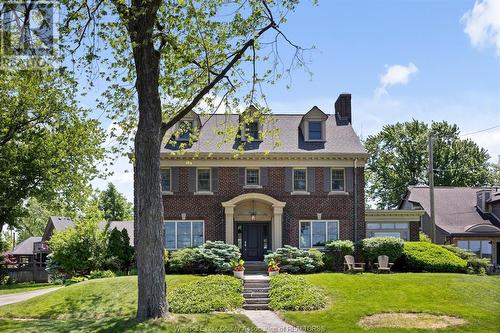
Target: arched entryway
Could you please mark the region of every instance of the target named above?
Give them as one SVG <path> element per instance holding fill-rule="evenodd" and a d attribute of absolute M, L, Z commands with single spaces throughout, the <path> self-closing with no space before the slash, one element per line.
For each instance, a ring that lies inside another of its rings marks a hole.
<path fill-rule="evenodd" d="M 226 243 L 238 245 L 243 251 L 247 260 L 261 260 L 263 253 L 270 249 L 275 250 L 282 246 L 282 219 L 283 209 L 286 203 L 277 200 L 267 195 L 260 193 L 247 193 L 238 196 L 228 201 L 221 203 L 225 210 L 225 221 Z"/>

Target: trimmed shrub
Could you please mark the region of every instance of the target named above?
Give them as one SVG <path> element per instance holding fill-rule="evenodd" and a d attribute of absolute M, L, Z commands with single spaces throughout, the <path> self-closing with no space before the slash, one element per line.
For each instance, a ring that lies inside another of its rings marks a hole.
<path fill-rule="evenodd" d="M 87 280 L 87 278 L 83 276 L 75 276 L 69 279 L 64 280 L 64 285 L 66 286 L 77 283 L 82 282 Z"/>
<path fill-rule="evenodd" d="M 323 270 L 324 266 L 324 262 L 323 260 L 324 254 L 320 251 L 317 249 L 309 249 L 308 252 L 309 257 L 313 259 L 313 263 L 316 272 Z"/>
<path fill-rule="evenodd" d="M 326 303 L 326 298 L 323 291 L 315 287 L 304 279 L 304 277 L 285 274 L 279 274 L 271 278 L 270 285 L 270 301 L 269 305 L 271 309 L 276 310 L 304 311 L 315 310 L 325 307 Z"/>
<path fill-rule="evenodd" d="M 480 258 L 474 253 L 460 248 L 454 245 L 443 245 L 442 247 L 452 252 L 459 257 L 467 261 L 467 272 L 471 274 L 478 274 L 482 275 L 486 274 L 487 269 L 490 264 L 490 260 L 485 258 Z"/>
<path fill-rule="evenodd" d="M 354 243 L 349 240 L 334 240 L 326 243 L 325 248 L 324 261 L 326 269 L 331 269 L 334 271 L 343 271 L 344 255 L 353 255 L 354 251 Z"/>
<path fill-rule="evenodd" d="M 452 252 L 436 244 L 424 242 L 406 242 L 404 245 L 404 253 L 401 258 L 403 267 L 410 271 L 417 272 L 427 271 L 428 272 L 453 272 L 462 273 L 466 272 L 467 266 L 467 261 L 459 257 Z"/>
<path fill-rule="evenodd" d="M 287 245 L 282 248 L 279 248 L 274 252 L 265 256 L 266 263 L 269 263 L 270 260 L 274 260 L 279 266 L 281 272 L 298 273 L 309 273 L 317 271 L 323 267 L 323 261 L 319 259 L 318 254 L 313 251 L 311 252 Z"/>
<path fill-rule="evenodd" d="M 244 303 L 244 299 L 241 293 L 243 289 L 242 284 L 242 280 L 229 276 L 219 275 L 213 275 L 191 282 L 168 288 L 167 296 L 170 310 L 175 313 L 206 313 L 216 311 L 222 311 L 233 310 L 241 307 Z"/>
<path fill-rule="evenodd" d="M 419 233 L 419 241 L 421 242 L 425 242 L 432 243 L 432 241 L 429 236 L 424 233 L 421 230 Z"/>
<path fill-rule="evenodd" d="M 175 273 L 193 273 L 196 261 L 197 255 L 197 250 L 194 248 L 185 248 L 179 250 L 170 252 L 170 257 L 168 260 L 168 272 Z"/>
<path fill-rule="evenodd" d="M 364 258 L 370 262 L 374 263 L 378 261 L 378 256 L 383 255 L 387 255 L 392 263 L 403 254 L 404 247 L 404 243 L 401 239 L 393 237 L 375 237 L 373 238 L 366 238 L 361 241 L 362 251 Z"/>
<path fill-rule="evenodd" d="M 221 241 L 207 241 L 206 243 L 196 248 L 196 259 L 194 269 L 195 272 L 204 273 L 227 273 L 232 271 L 231 261 L 240 259 L 241 255 L 239 248 L 235 245 L 231 245 Z"/>
<path fill-rule="evenodd" d="M 99 271 L 101 270 L 97 270 L 95 271 L 91 271 L 88 277 L 90 279 L 108 278 L 112 278 L 116 276 L 115 273 L 109 270 Z"/>

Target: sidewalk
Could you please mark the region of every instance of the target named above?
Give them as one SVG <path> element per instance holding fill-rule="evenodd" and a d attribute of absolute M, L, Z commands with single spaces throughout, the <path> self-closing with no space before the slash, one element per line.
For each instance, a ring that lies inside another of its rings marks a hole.
<path fill-rule="evenodd" d="M 48 288 L 21 293 L 11 294 L 0 295 L 0 306 L 19 302 L 38 296 L 43 295 L 48 293 L 59 289 L 63 287 L 55 287 L 53 288 Z"/>

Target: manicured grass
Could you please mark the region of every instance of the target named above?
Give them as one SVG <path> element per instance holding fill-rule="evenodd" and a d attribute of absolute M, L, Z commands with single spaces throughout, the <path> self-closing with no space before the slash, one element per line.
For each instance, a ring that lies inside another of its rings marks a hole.
<path fill-rule="evenodd" d="M 467 325 L 446 329 L 446 332 L 498 332 L 500 325 L 500 276 L 482 276 L 445 273 L 447 274 L 417 273 L 383 275 L 369 274 L 352 275 L 336 273 L 322 273 L 324 274 L 305 275 L 304 278 L 316 286 L 322 288 L 329 299 L 328 309 L 310 312 L 283 312 L 282 316 L 292 324 L 308 328 L 312 331 L 331 332 L 368 332 L 358 325 L 358 321 L 368 315 L 385 312 L 423 312 L 436 314 L 457 316 L 468 321 Z M 423 330 L 399 329 L 370 329 L 369 332 L 420 332 Z"/>
<path fill-rule="evenodd" d="M 23 302 L 0 307 L 0 318 L 6 318 L 0 321 L 0 332 L 146 332 L 204 332 L 208 329 L 217 332 L 236 330 L 242 331 L 246 328 L 254 329 L 253 325 L 244 316 L 227 314 L 187 315 L 172 315 L 166 320 L 156 320 L 139 323 L 133 319 L 135 315 L 137 294 L 137 277 L 119 277 L 114 278 L 90 280 L 66 287 L 43 296 L 34 298 Z M 206 277 L 187 275 L 167 275 L 167 285 L 171 287 L 178 287 L 194 281 L 205 279 Z M 24 321 L 15 320 L 15 318 L 36 319 Z"/>
<path fill-rule="evenodd" d="M 39 289 L 54 287 L 56 287 L 56 285 L 48 283 L 15 283 L 17 284 L 4 285 L 0 285 L 0 295 L 19 293 L 31 291 Z"/>

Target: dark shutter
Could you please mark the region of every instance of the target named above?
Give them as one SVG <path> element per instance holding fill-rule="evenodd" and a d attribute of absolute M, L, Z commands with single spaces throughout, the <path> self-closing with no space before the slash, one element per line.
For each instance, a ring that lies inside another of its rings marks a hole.
<path fill-rule="evenodd" d="M 268 169 L 267 167 L 264 167 L 260 168 L 260 185 L 263 186 L 267 186 L 268 184 Z"/>
<path fill-rule="evenodd" d="M 179 167 L 172 167 L 171 170 L 171 178 L 172 176 L 171 183 L 171 191 L 174 192 L 178 192 L 179 190 Z"/>
<path fill-rule="evenodd" d="M 188 176 L 188 191 L 191 192 L 195 192 L 196 190 L 196 168 L 194 167 L 189 167 Z"/>
<path fill-rule="evenodd" d="M 293 190 L 293 169 L 289 167 L 285 168 L 285 191 L 288 192 L 292 192 Z"/>
<path fill-rule="evenodd" d="M 324 168 L 323 169 L 324 173 L 323 178 L 324 192 L 330 192 L 331 190 L 331 169 L 330 167 L 326 167 Z"/>
<path fill-rule="evenodd" d="M 212 192 L 217 192 L 218 190 L 218 168 L 216 167 L 212 168 L 211 169 L 211 182 Z"/>
<path fill-rule="evenodd" d="M 346 167 L 344 173 L 345 171 L 345 176 L 346 182 L 345 187 L 347 192 L 353 192 L 353 172 L 354 168 L 352 167 Z"/>
<path fill-rule="evenodd" d="M 314 167 L 311 167 L 307 168 L 307 191 L 311 193 L 314 192 L 315 192 L 315 169 Z"/>
<path fill-rule="evenodd" d="M 244 186 L 245 184 L 245 168 L 239 168 L 238 183 L 240 186 Z"/>

